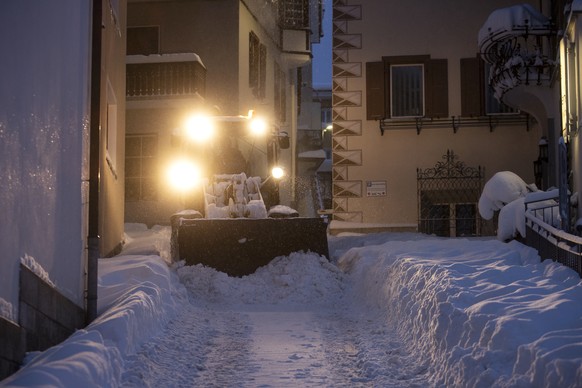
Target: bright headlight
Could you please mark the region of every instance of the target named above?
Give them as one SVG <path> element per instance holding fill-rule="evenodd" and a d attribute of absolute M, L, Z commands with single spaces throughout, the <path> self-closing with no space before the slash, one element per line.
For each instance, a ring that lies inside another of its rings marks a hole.
<path fill-rule="evenodd" d="M 278 166 L 276 166 L 272 168 L 271 172 L 271 176 L 275 179 L 281 179 L 283 176 L 284 178 L 285 173 L 284 169 Z"/>
<path fill-rule="evenodd" d="M 196 142 L 202 143 L 207 141 L 213 136 L 214 130 L 214 124 L 211 118 L 207 116 L 200 115 L 196 115 L 188 118 L 185 123 L 185 131 L 189 139 Z"/>
<path fill-rule="evenodd" d="M 191 161 L 182 159 L 174 162 L 169 167 L 167 173 L 167 177 L 170 184 L 173 188 L 179 191 L 186 192 L 191 190 L 201 181 L 201 173 L 199 167 Z"/>
<path fill-rule="evenodd" d="M 252 118 L 250 121 L 250 129 L 252 134 L 256 136 L 263 136 L 267 131 L 267 124 L 265 120 L 261 118 Z"/>

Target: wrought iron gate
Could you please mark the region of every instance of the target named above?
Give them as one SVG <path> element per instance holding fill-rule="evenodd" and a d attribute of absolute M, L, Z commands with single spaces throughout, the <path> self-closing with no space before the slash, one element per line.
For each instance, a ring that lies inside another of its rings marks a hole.
<path fill-rule="evenodd" d="M 482 232 L 482 220 L 478 211 L 478 202 L 483 188 L 484 170 L 481 166 L 476 168 L 465 166 L 451 150 L 447 150 L 446 154 L 442 156 L 443 161 L 436 162 L 435 168 L 417 169 L 418 205 L 418 229 L 422 233 L 453 237 L 460 236 L 479 236 Z"/>

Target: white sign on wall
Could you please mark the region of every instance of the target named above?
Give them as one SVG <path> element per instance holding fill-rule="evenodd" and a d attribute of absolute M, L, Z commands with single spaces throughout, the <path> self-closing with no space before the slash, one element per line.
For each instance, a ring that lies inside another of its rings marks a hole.
<path fill-rule="evenodd" d="M 367 181 L 366 184 L 366 193 L 367 197 L 371 197 L 386 196 L 386 181 Z"/>

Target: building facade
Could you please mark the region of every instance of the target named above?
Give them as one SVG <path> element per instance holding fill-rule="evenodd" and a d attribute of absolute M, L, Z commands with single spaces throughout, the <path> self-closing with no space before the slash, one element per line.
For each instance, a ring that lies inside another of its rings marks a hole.
<path fill-rule="evenodd" d="M 499 104 L 488 85 L 488 64 L 481 59 L 477 39 L 480 28 L 494 9 L 519 3 L 515 1 L 472 1 L 448 0 L 444 3 L 418 0 L 408 2 L 340 0 L 333 3 L 333 136 L 332 140 L 333 224 L 354 223 L 354 227 L 369 225 L 392 231 L 408 230 L 447 236 L 461 236 L 491 234 L 495 228 L 479 218 L 477 203 L 484 183 L 498 171 L 512 170 L 528 183 L 534 183 L 533 161 L 538 157 L 538 144 L 543 134 L 541 124 L 528 113 Z"/>
<path fill-rule="evenodd" d="M 71 1 L 55 2 L 4 1 L 0 6 L 0 46 L 5 54 L 0 59 L 0 157 L 2 167 L 0 174 L 0 211 L 3 215 L 0 221 L 0 273 L 0 379 L 16 370 L 26 351 L 43 350 L 63 340 L 76 329 L 84 326 L 91 302 L 86 297 L 90 294 L 96 297 L 96 272 L 89 274 L 89 225 L 93 224 L 94 242 L 92 257 L 108 256 L 120 248 L 123 238 L 123 211 L 124 107 L 125 71 L 122 60 L 125 49 L 125 1 Z M 98 36 L 93 34 L 92 25 L 97 25 Z M 90 275 L 95 281 L 92 289 Z"/>
<path fill-rule="evenodd" d="M 178 149 L 172 143 L 172 135 L 190 113 L 204 109 L 216 115 L 227 116 L 245 115 L 251 110 L 268 119 L 273 134 L 286 133 L 291 139 L 291 147 L 276 156 L 287 169 L 288 177 L 281 185 L 281 203 L 295 207 L 296 201 L 295 178 L 297 174 L 295 140 L 297 136 L 299 104 L 298 83 L 300 79 L 298 69 L 310 61 L 312 32 L 318 37 L 321 15 L 319 1 L 300 0 L 284 2 L 257 0 L 184 1 L 130 1 L 128 15 L 128 86 L 133 67 L 148 62 L 155 67 L 161 62 L 195 62 L 200 75 L 196 88 L 184 94 L 175 92 L 147 94 L 128 92 L 127 119 L 127 146 L 135 145 L 136 152 L 129 153 L 126 163 L 142 167 L 133 169 L 126 183 L 126 221 L 150 224 L 169 224 L 170 215 L 184 208 L 183 200 L 165 184 L 161 166 L 167 165 Z M 253 144 L 257 152 L 267 153 L 266 145 Z M 138 148 L 147 142 L 149 148 Z"/>

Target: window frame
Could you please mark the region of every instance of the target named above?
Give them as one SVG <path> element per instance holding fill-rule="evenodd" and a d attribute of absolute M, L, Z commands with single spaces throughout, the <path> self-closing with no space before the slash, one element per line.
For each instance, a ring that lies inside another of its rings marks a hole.
<path fill-rule="evenodd" d="M 489 77 L 488 66 L 478 53 L 476 56 L 467 58 L 460 58 L 461 84 L 461 117 L 468 117 L 506 116 L 522 114 L 519 110 L 515 110 L 502 103 L 498 103 L 498 107 L 508 107 L 500 109 L 491 109 L 490 101 L 495 98 L 493 96 L 494 91 L 489 84 Z"/>
<path fill-rule="evenodd" d="M 390 64 L 389 67 L 390 87 L 389 91 L 390 95 L 389 102 L 389 110 L 391 118 L 399 119 L 416 118 L 425 116 L 425 103 L 426 99 L 425 92 L 426 85 L 425 84 L 425 65 L 422 63 L 412 63 L 410 64 Z M 395 94 L 394 69 L 399 68 L 406 68 L 404 67 L 415 68 L 420 67 L 420 80 L 415 82 L 419 84 L 420 92 L 410 93 L 407 88 L 402 95 L 398 94 L 402 98 L 398 101 L 394 98 Z M 402 105 L 401 100 L 411 100 L 411 94 L 419 94 L 420 96 L 418 103 L 420 104 L 420 114 L 404 114 L 407 112 L 396 112 L 399 113 L 405 113 L 403 114 L 395 114 L 395 101 L 400 103 L 397 105 Z"/>
<path fill-rule="evenodd" d="M 433 118 L 449 118 L 448 65 L 448 59 L 431 58 L 430 55 L 411 55 L 409 56 L 383 56 L 381 61 L 366 63 L 366 116 L 368 120 L 382 120 L 389 119 L 412 120 L 420 117 Z M 422 64 L 424 68 L 423 77 L 423 94 L 424 98 L 423 105 L 424 109 L 423 116 L 414 116 L 392 117 L 391 102 L 391 88 L 390 69 L 392 65 L 415 65 Z"/>
<path fill-rule="evenodd" d="M 261 43 L 258 35 L 251 31 L 249 34 L 249 86 L 251 89 L 254 96 L 260 99 L 264 99 L 266 96 L 266 78 L 267 56 L 267 49 L 265 44 Z"/>
<path fill-rule="evenodd" d="M 135 134 L 126 134 L 126 166 L 130 165 L 130 161 L 138 161 L 138 170 L 135 175 L 131 174 L 131 169 L 126 168 L 125 183 L 125 200 L 128 202 L 153 201 L 157 201 L 159 196 L 157 162 L 159 155 L 159 137 L 157 133 L 139 133 Z M 144 155 L 144 146 L 143 142 L 145 138 L 155 139 L 155 152 L 150 154 Z M 127 146 L 131 143 L 130 138 L 134 139 L 139 138 L 140 142 L 139 151 L 135 156 L 132 152 L 127 152 Z M 128 184 L 137 183 L 137 196 L 128 197 L 132 190 L 128 190 Z M 149 189 L 153 189 L 153 194 L 149 195 L 146 188 L 149 184 Z M 144 165 L 152 167 L 151 171 L 144 171 Z M 147 163 L 143 162 L 147 159 Z"/>

